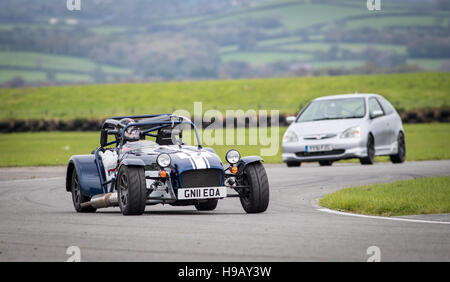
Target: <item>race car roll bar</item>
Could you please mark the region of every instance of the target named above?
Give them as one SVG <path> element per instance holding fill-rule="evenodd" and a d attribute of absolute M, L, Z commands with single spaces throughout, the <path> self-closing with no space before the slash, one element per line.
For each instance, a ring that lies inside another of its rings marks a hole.
<path fill-rule="evenodd" d="M 113 130 L 108 130 L 108 134 L 115 134 L 116 136 L 120 133 L 120 141 L 116 139 L 116 140 L 105 144 L 104 147 L 114 144 L 118 144 L 118 148 L 122 148 L 125 138 L 125 133 L 128 128 L 133 127 L 155 126 L 149 129 L 142 131 L 144 135 L 148 136 L 157 137 L 153 134 L 150 134 L 150 132 L 169 127 L 174 127 L 174 125 L 185 124 L 189 124 L 194 130 L 195 136 L 197 140 L 198 148 L 201 149 L 202 147 L 202 143 L 196 127 L 194 123 L 188 118 L 171 114 L 159 114 L 155 115 L 146 115 L 124 116 L 113 117 L 106 120 L 103 124 L 101 130 L 104 131 L 109 127 L 114 127 Z M 124 118 L 137 119 L 150 119 L 141 121 L 129 123 L 121 129 L 118 128 L 122 126 L 118 121 Z M 160 120 L 152 121 L 151 118 L 164 117 L 171 120 Z M 177 119 L 179 120 L 172 120 Z"/>

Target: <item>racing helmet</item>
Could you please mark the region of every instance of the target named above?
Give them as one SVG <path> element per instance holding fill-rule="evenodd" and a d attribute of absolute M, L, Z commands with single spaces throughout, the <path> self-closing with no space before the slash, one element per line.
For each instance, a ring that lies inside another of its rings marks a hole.
<path fill-rule="evenodd" d="M 126 140 L 129 141 L 138 141 L 140 138 L 140 130 L 134 127 L 135 126 L 131 126 L 125 131 L 124 135 Z M 119 123 L 122 127 L 126 127 L 129 123 L 134 123 L 136 122 L 132 119 L 130 118 L 124 118 L 120 120 Z"/>

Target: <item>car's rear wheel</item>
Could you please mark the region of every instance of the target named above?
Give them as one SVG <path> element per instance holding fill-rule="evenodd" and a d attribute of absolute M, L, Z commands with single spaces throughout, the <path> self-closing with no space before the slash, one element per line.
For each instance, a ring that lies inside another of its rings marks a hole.
<path fill-rule="evenodd" d="M 374 139 L 372 135 L 369 135 L 367 141 L 367 157 L 363 158 L 360 158 L 360 163 L 363 165 L 371 165 L 374 163 L 375 157 L 375 146 Z"/>
<path fill-rule="evenodd" d="M 393 155 L 390 156 L 391 162 L 394 163 L 402 163 L 405 161 L 406 157 L 406 146 L 405 137 L 403 133 L 404 132 L 400 132 L 398 136 L 397 141 L 398 147 L 397 154 Z"/>
<path fill-rule="evenodd" d="M 117 181 L 117 185 L 119 204 L 121 210 L 124 215 L 140 215 L 144 213 L 146 204 L 147 193 L 144 169 L 142 167 L 132 166 L 122 166 L 119 173 Z"/>
<path fill-rule="evenodd" d="M 327 160 L 323 160 L 325 161 L 319 161 L 319 165 L 322 166 L 332 166 L 333 162 L 334 161 Z"/>
<path fill-rule="evenodd" d="M 243 209 L 248 213 L 259 213 L 263 212 L 267 209 L 269 201 L 269 184 L 267 175 L 265 169 L 261 163 L 253 163 L 247 165 L 244 170 L 243 175 L 243 185 L 248 187 L 245 187 L 240 194 L 240 199 Z"/>
<path fill-rule="evenodd" d="M 198 211 L 211 211 L 215 209 L 216 209 L 218 203 L 218 199 L 214 199 L 210 200 L 196 204 L 195 207 Z"/>
<path fill-rule="evenodd" d="M 83 207 L 80 205 L 84 203 L 91 201 L 89 197 L 85 196 L 81 193 L 81 189 L 79 180 L 78 175 L 76 169 L 74 169 L 72 173 L 71 190 L 74 207 L 76 211 L 82 213 L 87 213 L 94 212 L 97 210 L 91 206 Z"/>
<path fill-rule="evenodd" d="M 301 166 L 301 162 L 295 161 L 288 161 L 286 163 L 288 168 L 289 167 L 299 167 Z"/>

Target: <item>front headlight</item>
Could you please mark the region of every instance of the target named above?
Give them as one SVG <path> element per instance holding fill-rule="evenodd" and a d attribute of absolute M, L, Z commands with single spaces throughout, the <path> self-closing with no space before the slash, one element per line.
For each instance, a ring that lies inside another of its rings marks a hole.
<path fill-rule="evenodd" d="M 158 154 L 157 161 L 156 159 L 158 165 L 163 168 L 168 167 L 171 163 L 171 159 L 169 155 L 164 153 L 163 153 L 159 155 Z"/>
<path fill-rule="evenodd" d="M 226 157 L 227 162 L 229 162 L 231 164 L 236 164 L 240 159 L 240 154 L 237 150 L 233 149 L 232 149 L 227 152 L 225 157 Z"/>
<path fill-rule="evenodd" d="M 359 126 L 357 127 L 353 127 L 349 128 L 342 133 L 340 137 L 343 138 L 360 138 L 361 136 L 361 130 Z"/>
<path fill-rule="evenodd" d="M 298 142 L 299 140 L 295 132 L 291 131 L 287 131 L 284 135 L 283 138 L 283 142 L 290 143 L 294 142 Z"/>

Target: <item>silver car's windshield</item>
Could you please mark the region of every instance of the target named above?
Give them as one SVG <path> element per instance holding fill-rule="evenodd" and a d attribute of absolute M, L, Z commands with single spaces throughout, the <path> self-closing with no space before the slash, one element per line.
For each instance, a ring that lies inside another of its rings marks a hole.
<path fill-rule="evenodd" d="M 317 100 L 310 103 L 303 111 L 297 120 L 297 122 L 303 122 L 323 120 L 338 119 L 361 118 L 365 116 L 366 109 L 365 108 L 365 102 L 364 98 L 345 98 L 341 99 L 337 99 Z"/>

